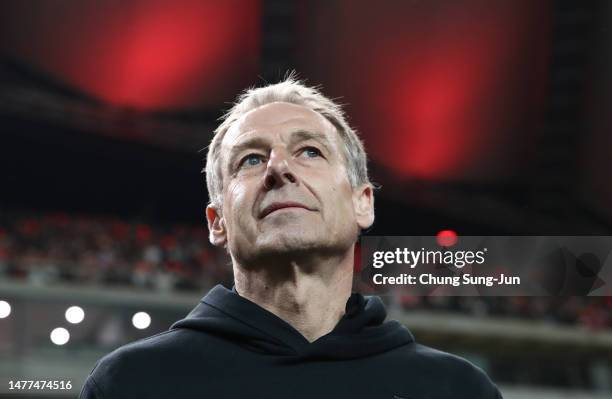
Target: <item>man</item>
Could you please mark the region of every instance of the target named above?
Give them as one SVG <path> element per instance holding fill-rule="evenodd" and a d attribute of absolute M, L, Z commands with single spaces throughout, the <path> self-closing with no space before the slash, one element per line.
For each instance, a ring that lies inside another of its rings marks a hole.
<path fill-rule="evenodd" d="M 206 172 L 210 201 L 206 214 L 212 244 L 226 248 L 232 260 L 235 284 L 231 290 L 219 285 L 212 289 L 185 319 L 178 321 L 167 331 L 118 349 L 97 362 L 82 391 L 81 398 L 359 398 L 412 399 L 472 398 L 495 399 L 502 396 L 482 371 L 461 358 L 416 344 L 410 332 L 396 321 L 384 321 L 386 313 L 380 298 L 352 293 L 354 244 L 361 230 L 369 227 L 374 221 L 373 188 L 368 179 L 365 153 L 361 142 L 346 121 L 339 105 L 291 77 L 282 82 L 245 92 L 216 131 L 208 152 Z"/>

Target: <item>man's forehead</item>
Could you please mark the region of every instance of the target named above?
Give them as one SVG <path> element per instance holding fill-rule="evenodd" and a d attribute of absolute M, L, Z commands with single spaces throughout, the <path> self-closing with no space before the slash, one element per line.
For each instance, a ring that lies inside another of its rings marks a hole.
<path fill-rule="evenodd" d="M 300 130 L 311 131 L 321 133 L 327 135 L 330 142 L 334 140 L 335 127 L 324 117 L 320 114 L 306 107 L 295 104 L 283 102 L 273 102 L 254 109 L 250 111 L 237 120 L 228 131 L 223 141 L 224 146 L 226 145 L 231 146 L 242 139 L 245 136 L 255 133 L 261 133 L 272 132 L 279 133 Z"/>

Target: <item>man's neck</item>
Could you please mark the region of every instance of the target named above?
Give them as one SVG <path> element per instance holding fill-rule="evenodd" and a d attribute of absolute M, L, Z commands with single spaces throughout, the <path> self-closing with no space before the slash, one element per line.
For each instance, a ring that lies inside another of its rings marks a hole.
<path fill-rule="evenodd" d="M 264 267 L 251 268 L 242 266 L 234 260 L 234 272 L 236 291 L 243 297 L 255 303 L 289 323 L 310 342 L 332 331 L 345 312 L 346 303 L 351 294 L 353 273 L 353 251 L 340 258 L 317 260 L 315 265 L 292 261 L 280 262 Z"/>

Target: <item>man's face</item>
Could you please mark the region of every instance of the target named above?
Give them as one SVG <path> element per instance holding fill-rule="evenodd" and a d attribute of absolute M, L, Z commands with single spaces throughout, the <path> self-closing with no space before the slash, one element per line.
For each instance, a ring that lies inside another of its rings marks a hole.
<path fill-rule="evenodd" d="M 217 245 L 227 244 L 231 255 L 243 263 L 264 257 L 314 251 L 345 251 L 352 246 L 360 228 L 369 227 L 373 221 L 372 189 L 368 184 L 353 190 L 350 184 L 343 155 L 341 139 L 333 125 L 321 115 L 303 106 L 282 102 L 275 102 L 257 108 L 246 114 L 231 127 L 222 141 L 220 158 L 223 180 L 223 200 L 222 209 L 207 208 L 207 214 L 212 242 Z"/>

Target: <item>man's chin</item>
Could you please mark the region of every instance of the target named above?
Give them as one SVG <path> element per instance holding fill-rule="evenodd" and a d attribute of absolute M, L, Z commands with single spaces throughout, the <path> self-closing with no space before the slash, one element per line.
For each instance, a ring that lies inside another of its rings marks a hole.
<path fill-rule="evenodd" d="M 308 237 L 308 234 L 283 234 L 269 237 L 262 237 L 258 238 L 257 243 L 255 247 L 259 253 L 270 255 L 282 255 L 294 253 L 301 253 L 314 250 L 324 247 L 329 244 L 325 242 L 319 237 Z"/>

